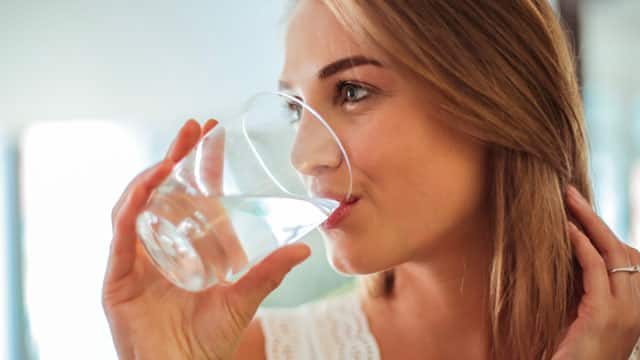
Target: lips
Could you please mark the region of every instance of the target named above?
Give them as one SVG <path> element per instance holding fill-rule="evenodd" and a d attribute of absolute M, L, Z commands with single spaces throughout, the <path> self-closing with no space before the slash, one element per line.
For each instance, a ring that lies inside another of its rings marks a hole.
<path fill-rule="evenodd" d="M 356 203 L 359 199 L 360 198 L 354 195 L 352 195 L 347 199 L 348 198 L 343 199 L 342 203 L 347 204 L 345 205 L 350 205 Z"/>
<path fill-rule="evenodd" d="M 351 196 L 348 200 L 344 199 L 340 202 L 340 206 L 332 213 L 322 225 L 326 229 L 331 229 L 337 227 L 347 216 L 351 211 L 351 210 L 358 202 L 359 198 L 355 196 Z"/>

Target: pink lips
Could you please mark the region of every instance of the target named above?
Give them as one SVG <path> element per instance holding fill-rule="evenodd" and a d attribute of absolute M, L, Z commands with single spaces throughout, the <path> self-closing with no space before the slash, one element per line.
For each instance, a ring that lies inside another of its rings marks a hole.
<path fill-rule="evenodd" d="M 342 220 L 348 215 L 352 207 L 358 202 L 359 198 L 352 198 L 354 199 L 346 202 L 341 202 L 340 206 L 336 209 L 322 225 L 323 228 L 327 229 L 331 229 L 337 227 Z"/>

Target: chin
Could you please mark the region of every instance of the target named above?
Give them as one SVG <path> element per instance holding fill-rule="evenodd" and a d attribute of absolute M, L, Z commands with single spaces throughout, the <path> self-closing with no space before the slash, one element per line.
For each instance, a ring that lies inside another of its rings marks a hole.
<path fill-rule="evenodd" d="M 327 258 L 332 269 L 338 273 L 344 275 L 357 275 L 362 274 L 359 270 L 350 263 L 341 259 L 333 257 L 331 253 L 327 251 Z"/>
<path fill-rule="evenodd" d="M 325 247 L 326 257 L 330 265 L 337 273 L 347 275 L 364 275 L 378 273 L 389 269 L 411 260 L 412 251 L 407 247 L 399 246 L 385 247 L 385 243 L 376 243 L 373 241 L 366 241 L 372 237 L 367 234 L 360 237 L 348 237 L 343 231 L 332 231 L 328 233 L 321 231 Z M 399 244 L 401 241 L 390 241 L 386 243 Z"/>
<path fill-rule="evenodd" d="M 389 267 L 382 264 L 377 264 L 375 257 L 365 251 L 355 251 L 355 249 L 347 249 L 343 247 L 335 247 L 334 245 L 325 243 L 326 247 L 326 253 L 327 259 L 330 265 L 337 273 L 345 275 L 364 275 L 378 272 Z"/>
<path fill-rule="evenodd" d="M 357 249 L 357 240 L 348 237 L 343 231 L 333 230 L 328 232 L 321 231 L 327 259 L 330 265 L 337 273 L 345 275 L 354 275 L 367 274 L 366 270 L 369 266 L 367 259 L 369 258 L 366 253 Z"/>

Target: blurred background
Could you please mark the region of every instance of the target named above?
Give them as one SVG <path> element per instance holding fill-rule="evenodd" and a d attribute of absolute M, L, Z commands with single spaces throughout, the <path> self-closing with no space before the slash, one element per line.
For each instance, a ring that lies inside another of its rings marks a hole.
<path fill-rule="evenodd" d="M 92 2 L 79 0 L 0 0 L 0 359 L 116 359 L 99 299 L 111 235 L 110 210 L 130 179 L 142 169 L 161 159 L 177 130 L 185 120 L 227 116 L 252 92 L 274 89 L 283 60 L 285 0 L 197 0 L 185 2 L 158 0 Z M 574 42 L 578 45 L 582 84 L 589 129 L 593 177 L 598 211 L 619 237 L 636 246 L 640 243 L 640 51 L 640 0 L 555 0 L 553 5 L 564 19 Z M 302 303 L 354 285 L 354 279 L 335 274 L 327 264 L 319 234 L 315 232 L 305 238 L 313 247 L 313 257 L 292 272 L 281 288 L 268 298 L 264 306 L 288 306 Z"/>

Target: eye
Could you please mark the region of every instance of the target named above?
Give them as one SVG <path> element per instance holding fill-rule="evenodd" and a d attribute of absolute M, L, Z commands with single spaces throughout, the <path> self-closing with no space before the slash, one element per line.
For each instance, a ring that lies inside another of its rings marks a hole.
<path fill-rule="evenodd" d="M 302 113 L 303 109 L 301 105 L 293 100 L 290 100 L 286 102 L 286 110 L 285 108 L 286 115 L 289 119 L 289 124 L 294 124 L 301 120 Z"/>
<path fill-rule="evenodd" d="M 343 82 L 338 83 L 337 87 L 340 103 L 356 103 L 365 99 L 370 95 L 370 91 L 366 87 L 350 82 L 343 81 Z"/>

